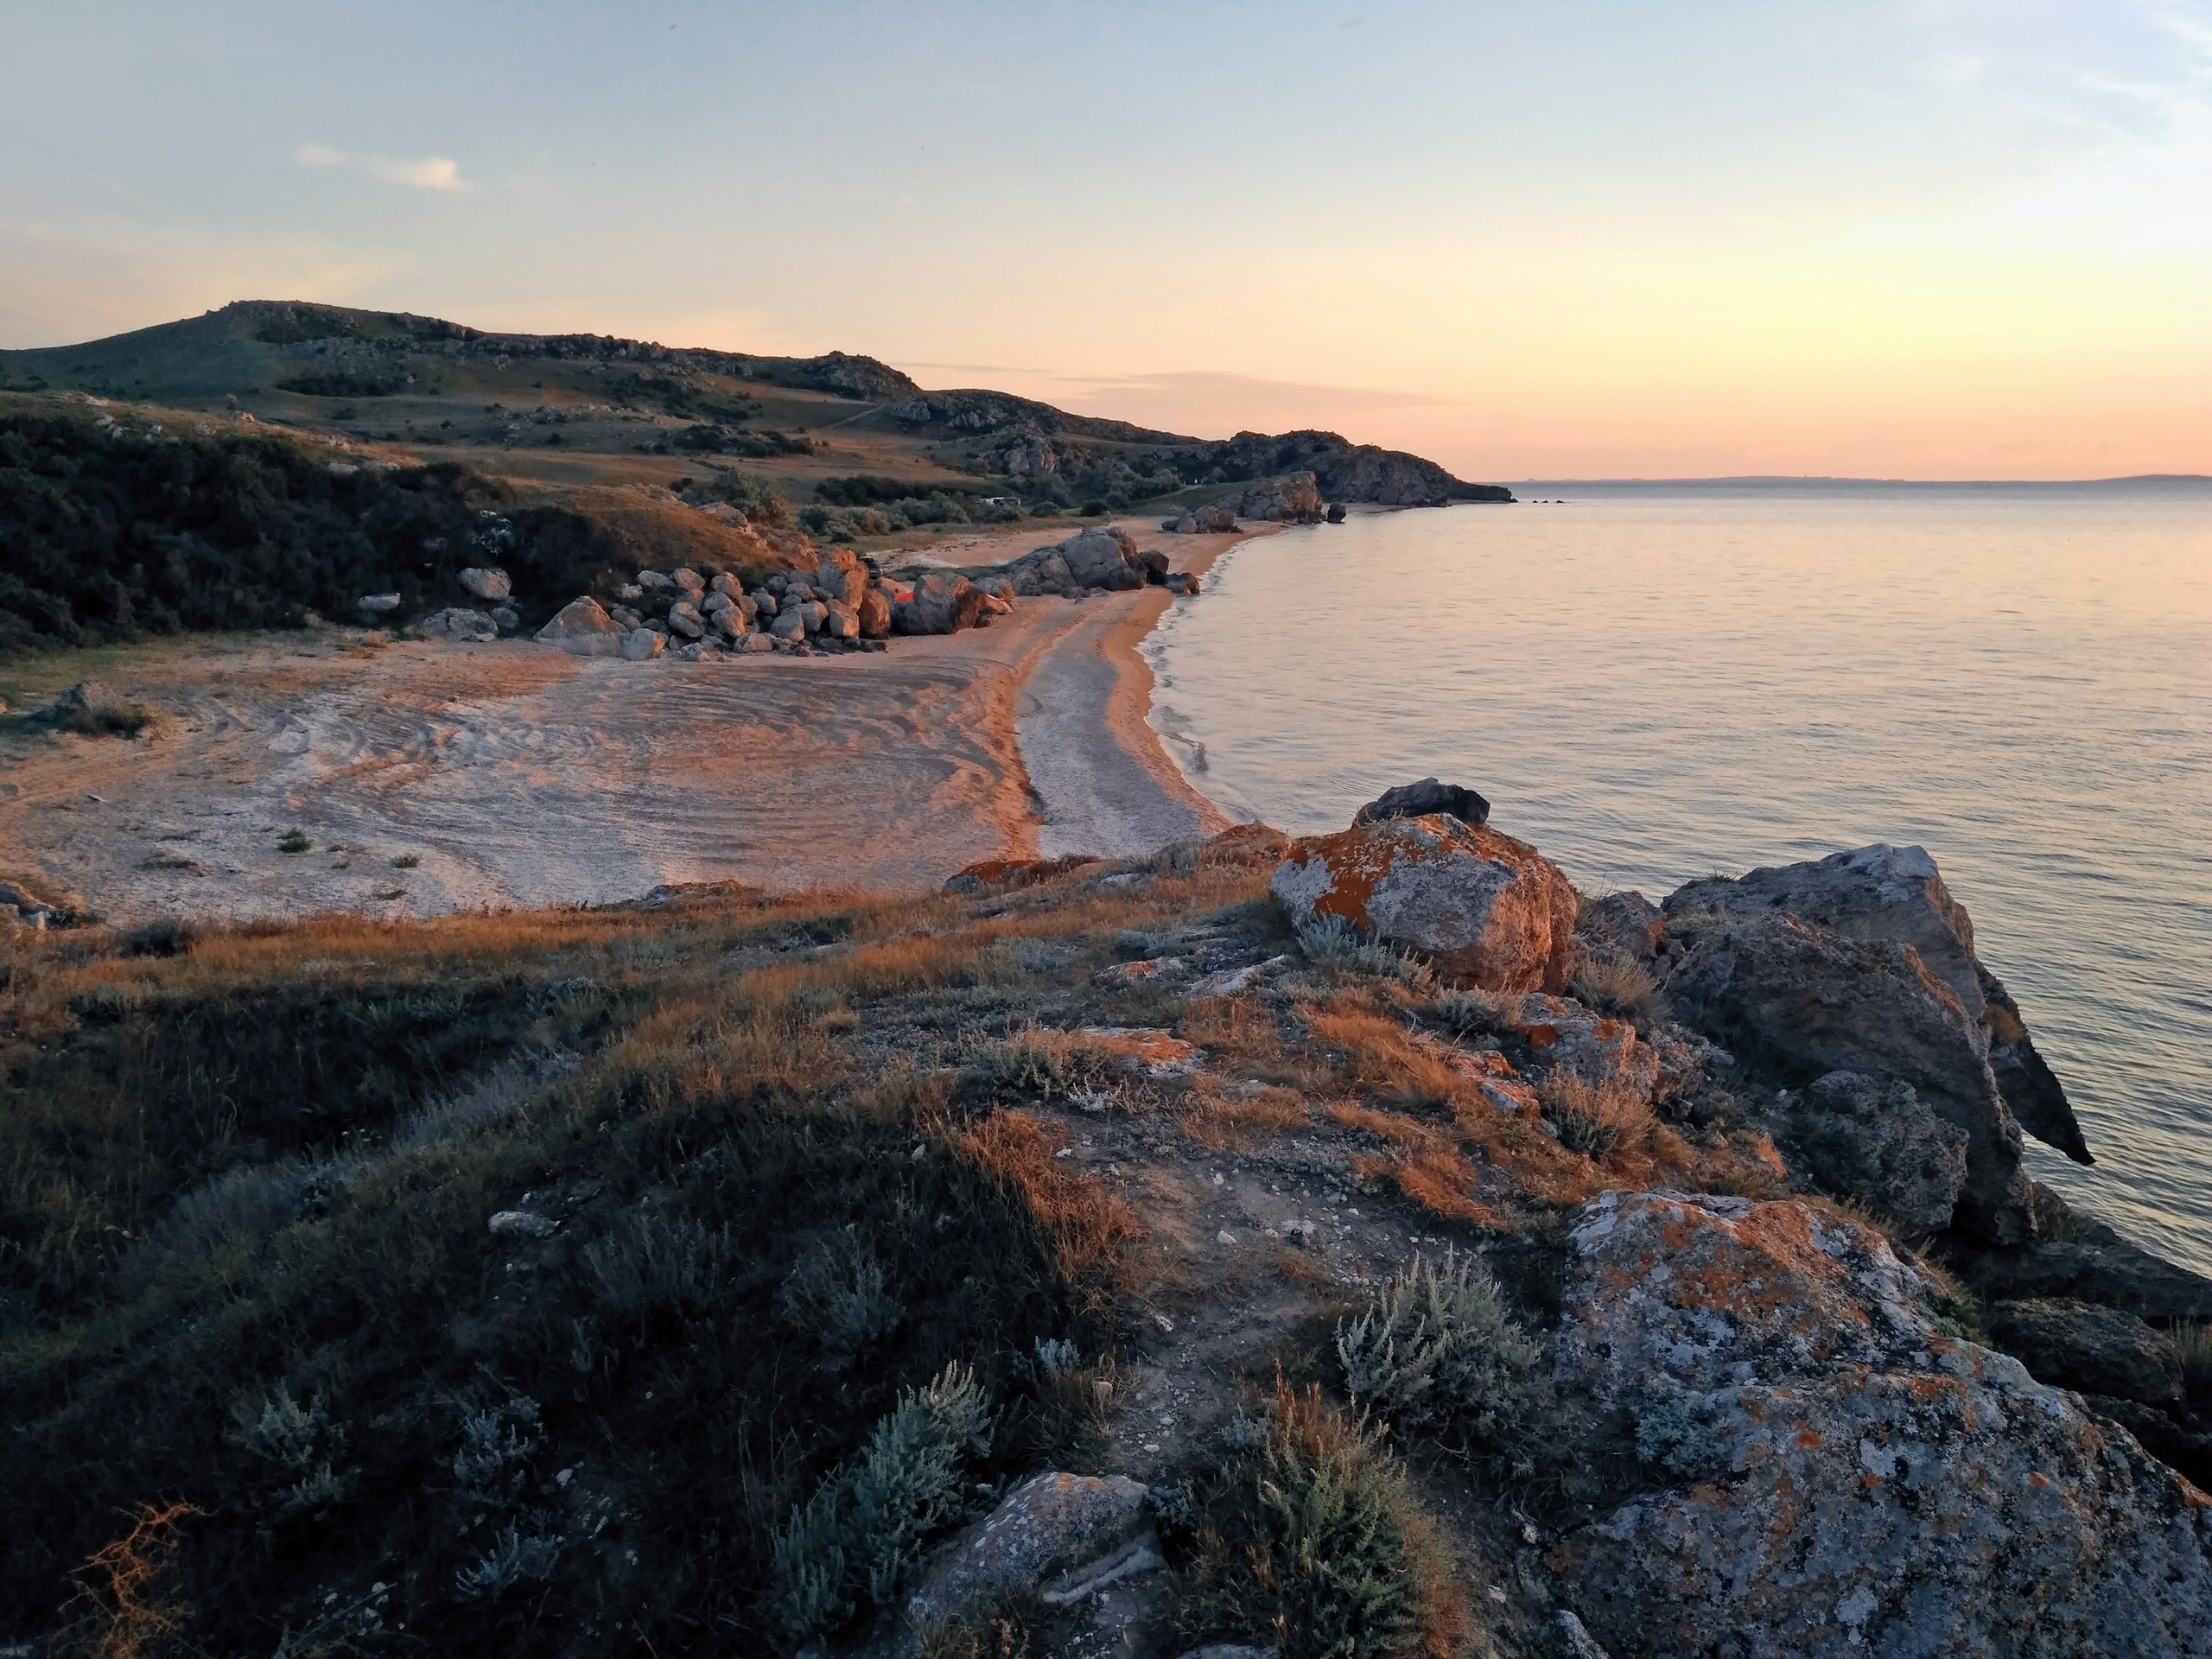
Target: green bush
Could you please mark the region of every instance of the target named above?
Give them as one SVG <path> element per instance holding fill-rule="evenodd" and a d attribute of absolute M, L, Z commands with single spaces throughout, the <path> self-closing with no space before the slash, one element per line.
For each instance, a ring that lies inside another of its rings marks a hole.
<path fill-rule="evenodd" d="M 1512 1318 L 1493 1276 L 1478 1258 L 1448 1249 L 1440 1262 L 1417 1253 L 1408 1268 L 1375 1295 L 1365 1311 L 1338 1324 L 1335 1344 L 1349 1391 L 1357 1402 L 1404 1429 L 1421 1428 L 1469 1446 L 1497 1446 L 1524 1426 L 1541 1350 Z"/>
<path fill-rule="evenodd" d="M 1297 925 L 1295 931 L 1301 953 L 1314 964 L 1397 980 L 1421 995 L 1432 992 L 1434 986 L 1434 970 L 1412 956 L 1365 936 L 1343 918 L 1333 915 L 1318 915 Z"/>
<path fill-rule="evenodd" d="M 1282 1659 L 1398 1659 L 1452 1651 L 1466 1618 L 1447 1554 L 1376 1431 L 1329 1409 L 1314 1389 L 1300 1395 L 1281 1388 L 1258 1439 L 1202 1477 L 1191 1497 L 1192 1542 L 1173 1586 L 1168 1623 L 1180 1643 L 1247 1642 L 1270 1648 Z"/>

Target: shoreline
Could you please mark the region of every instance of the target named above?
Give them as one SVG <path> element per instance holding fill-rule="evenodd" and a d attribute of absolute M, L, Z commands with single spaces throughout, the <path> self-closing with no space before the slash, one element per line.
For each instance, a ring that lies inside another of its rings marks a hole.
<path fill-rule="evenodd" d="M 1187 781 L 1147 721 L 1152 676 L 1137 649 L 1173 597 L 1149 588 L 1081 600 L 1030 598 L 985 630 L 898 639 L 888 654 L 645 665 L 575 658 L 520 641 L 466 646 L 404 641 L 372 649 L 351 633 L 204 635 L 46 658 L 17 677 L 16 692 L 41 699 L 80 677 L 99 677 L 161 711 L 150 736 L 127 740 L 0 729 L 0 874 L 128 925 L 160 917 L 239 920 L 346 912 L 385 918 L 634 900 L 660 886 L 733 880 L 779 893 L 812 889 L 929 891 L 969 862 L 1077 851 L 1124 856 L 1214 832 L 1231 820 Z M 1265 529 L 1199 538 L 1154 531 L 1133 537 L 1201 575 L 1228 548 Z M 1035 537 L 1020 532 L 963 545 L 955 556 L 1022 552 Z M 308 848 L 283 849 L 295 830 Z"/>

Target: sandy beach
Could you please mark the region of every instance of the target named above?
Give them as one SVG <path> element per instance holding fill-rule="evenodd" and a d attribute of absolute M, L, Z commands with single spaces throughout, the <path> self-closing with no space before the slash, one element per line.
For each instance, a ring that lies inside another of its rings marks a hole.
<path fill-rule="evenodd" d="M 157 915 L 284 916 L 346 908 L 389 915 L 633 899 L 662 884 L 734 880 L 768 889 L 932 887 L 964 864 L 991 856 L 1138 852 L 1224 827 L 1229 820 L 1185 782 L 1145 721 L 1151 679 L 1135 645 L 1174 599 L 1158 588 L 1077 600 L 1033 598 L 983 631 L 893 641 L 890 653 L 634 664 L 574 658 L 522 641 L 470 647 L 408 641 L 364 650 L 340 634 L 167 641 L 54 671 L 92 672 L 161 711 L 156 731 L 139 741 L 11 734 L 0 757 L 0 870 L 68 893 L 120 922 Z M 982 563 L 1027 550 L 1034 531 L 963 537 L 917 550 L 953 563 Z M 1243 536 L 1180 537 L 1123 527 L 1199 573 Z M 289 853 L 279 843 L 295 830 L 312 845 Z"/>

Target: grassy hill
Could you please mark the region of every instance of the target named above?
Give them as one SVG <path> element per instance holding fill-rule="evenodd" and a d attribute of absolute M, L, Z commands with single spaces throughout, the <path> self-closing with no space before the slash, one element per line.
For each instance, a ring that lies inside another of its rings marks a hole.
<path fill-rule="evenodd" d="M 1511 498 L 1496 486 L 1466 485 L 1429 462 L 1318 432 L 1208 441 L 1066 413 L 1033 401 L 984 391 L 926 393 L 906 375 L 873 359 L 837 353 L 799 359 L 685 348 L 605 336 L 499 334 L 434 318 L 288 302 L 239 302 L 200 316 L 76 346 L 0 353 L 0 390 L 84 392 L 200 414 L 237 414 L 356 443 L 393 446 L 417 460 L 451 459 L 492 475 L 555 490 L 630 483 L 664 486 L 733 467 L 773 485 L 798 505 L 824 499 L 859 505 L 831 480 L 873 479 L 879 500 L 1013 494 L 1031 512 L 1217 499 L 1237 484 L 1311 469 L 1332 498 L 1405 504 Z"/>

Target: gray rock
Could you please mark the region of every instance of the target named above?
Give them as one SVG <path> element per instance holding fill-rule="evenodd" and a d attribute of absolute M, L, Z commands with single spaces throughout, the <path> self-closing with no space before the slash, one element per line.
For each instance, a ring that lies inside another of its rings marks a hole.
<path fill-rule="evenodd" d="M 671 573 L 670 579 L 675 588 L 685 597 L 696 601 L 704 594 L 706 584 L 704 579 L 696 569 L 687 567 L 679 567 Z"/>
<path fill-rule="evenodd" d="M 1070 595 L 1080 590 L 1066 560 L 1057 549 L 1040 549 L 1008 565 L 1008 575 L 1016 594 L 1021 596 L 1048 594 Z"/>
<path fill-rule="evenodd" d="M 647 594 L 661 592 L 671 588 L 676 585 L 673 578 L 667 574 L 655 570 L 641 569 L 636 574 L 635 584 Z"/>
<path fill-rule="evenodd" d="M 374 615 L 387 614 L 398 609 L 403 602 L 402 595 L 395 591 L 362 595 L 357 602 L 357 607 L 363 613 Z"/>
<path fill-rule="evenodd" d="M 1995 1243 L 2021 1242 L 2033 1232 L 2031 1187 L 2022 1166 L 2019 1130 L 2000 1096 L 1986 1058 L 1986 1034 L 1910 946 L 1895 941 L 1853 941 L 1782 912 L 1684 914 L 1669 908 L 1669 943 L 1683 950 L 1669 964 L 1662 985 L 1674 1015 L 1745 1063 L 1764 1069 L 1784 1084 L 1802 1084 L 1834 1070 L 1910 1084 L 1920 1103 L 1966 1133 L 1967 1175 L 1951 1224 Z"/>
<path fill-rule="evenodd" d="M 1074 585 L 1083 588 L 1095 587 L 1112 591 L 1134 589 L 1146 585 L 1145 567 L 1131 537 L 1116 526 L 1105 526 L 1080 531 L 1054 549 L 1065 563 Z"/>
<path fill-rule="evenodd" d="M 428 637 L 454 642 L 479 643 L 494 640 L 499 637 L 499 626 L 492 616 L 483 612 L 461 607 L 446 607 L 419 619 L 414 626 Z"/>
<path fill-rule="evenodd" d="M 626 630 L 633 630 L 645 626 L 645 619 L 638 612 L 627 606 L 618 604 L 607 607 L 608 615 L 617 625 Z"/>
<path fill-rule="evenodd" d="M 652 660 L 662 655 L 667 645 L 667 635 L 640 626 L 632 631 L 624 638 L 620 653 L 625 660 L 634 661 Z"/>
<path fill-rule="evenodd" d="M 1234 531 L 1236 527 L 1236 515 L 1229 509 L 1218 505 L 1208 505 L 1163 521 L 1161 530 L 1173 533 L 1191 534 L 1222 533 Z"/>
<path fill-rule="evenodd" d="M 1970 1253 L 1961 1261 L 1961 1268 L 1984 1297 L 2003 1300 L 2068 1297 L 2125 1310 L 2162 1323 L 2212 1319 L 2212 1281 L 2124 1241 L 2040 1240 L 2023 1248 Z"/>
<path fill-rule="evenodd" d="M 2181 1355 L 2173 1338 L 2130 1313 L 2071 1300 L 2050 1299 L 1996 1303 L 1985 1309 L 1982 1325 L 1996 1347 L 2017 1357 L 2038 1381 L 2082 1392 L 2158 1404 L 2177 1402 L 2183 1396 Z"/>
<path fill-rule="evenodd" d="M 1413 784 L 1389 788 L 1380 797 L 1358 809 L 1352 821 L 1357 824 L 1437 813 L 1453 817 L 1472 828 L 1486 823 L 1491 810 L 1489 802 L 1474 791 L 1458 785 L 1446 785 L 1432 776 Z"/>
<path fill-rule="evenodd" d="M 490 613 L 493 621 L 502 632 L 511 632 L 519 626 L 521 620 L 519 613 L 511 607 L 503 605 L 494 608 Z"/>
<path fill-rule="evenodd" d="M 1850 939 L 1909 944 L 1987 1034 L 1988 1059 L 2005 1101 L 2020 1127 L 2082 1164 L 2093 1161 L 2063 1088 L 2036 1051 L 2012 998 L 1975 955 L 1973 923 L 1965 908 L 1949 893 L 1932 858 L 1923 849 L 1878 843 L 1802 864 L 1756 869 L 1733 880 L 1719 878 L 1690 883 L 1667 899 L 1668 913 L 1784 912 Z"/>
<path fill-rule="evenodd" d="M 556 1223 L 543 1215 L 524 1210 L 512 1210 L 496 1212 L 489 1218 L 488 1230 L 493 1236 L 539 1239 L 550 1237 L 558 1230 Z"/>
<path fill-rule="evenodd" d="M 706 631 L 704 620 L 696 606 L 688 600 L 680 600 L 671 604 L 667 614 L 667 623 L 671 632 L 694 641 L 702 638 Z"/>
<path fill-rule="evenodd" d="M 1571 1659 L 1611 1659 L 1606 1650 L 1592 1637 L 1578 1616 L 1571 1611 L 1560 1610 L 1556 1616 L 1556 1624 L 1563 1647 Z M 1341 514 L 1341 508 L 1332 508 L 1332 513 Z"/>
<path fill-rule="evenodd" d="M 828 604 L 820 632 L 828 637 L 839 640 L 855 641 L 861 637 L 858 606 L 838 601 Z"/>
<path fill-rule="evenodd" d="M 1312 472 L 1290 473 L 1279 481 L 1247 489 L 1239 500 L 1235 512 L 1238 518 L 1274 522 L 1317 523 L 1323 519 L 1325 505 Z"/>
<path fill-rule="evenodd" d="M 891 605 L 892 626 L 897 632 L 918 635 L 944 634 L 974 626 L 986 607 L 985 596 L 964 577 L 944 572 L 931 572 L 917 578 L 911 598 Z"/>
<path fill-rule="evenodd" d="M 614 621 L 596 600 L 586 595 L 570 602 L 552 618 L 535 636 L 538 642 L 554 645 L 577 656 L 619 656 L 627 632 Z"/>
<path fill-rule="evenodd" d="M 1579 1211 L 1566 1276 L 1555 1379 L 1563 1395 L 1620 1402 L 1637 1415 L 1639 1442 L 1686 1450 L 1695 1468 L 1654 1464 L 1683 1483 L 1639 1497 L 1560 1542 L 1548 1564 L 1595 1638 L 1630 1654 L 1727 1654 L 1733 1659 L 1891 1659 L 1967 1653 L 2171 1659 L 2197 1653 L 2212 1613 L 2212 1514 L 2193 1486 L 2145 1454 L 2134 1438 L 2031 1377 L 2016 1360 L 1937 1333 L 1919 1307 L 1923 1280 L 1873 1231 L 1801 1205 L 1662 1193 L 1607 1194 Z"/>
<path fill-rule="evenodd" d="M 1659 939 L 1665 925 L 1661 909 L 1639 892 L 1630 890 L 1613 893 L 1601 899 L 1584 902 L 1578 914 L 1575 935 L 1585 944 L 1648 966 L 1656 959 Z"/>
<path fill-rule="evenodd" d="M 1180 1659 L 1279 1659 L 1275 1649 L 1236 1643 L 1216 1643 L 1192 1650 L 1182 1656 Z"/>
<path fill-rule="evenodd" d="M 509 574 L 499 568 L 471 567 L 460 571 L 458 578 L 460 584 L 465 590 L 478 600 L 494 604 L 504 602 L 512 596 L 512 586 Z"/>
<path fill-rule="evenodd" d="M 1136 1541 L 1146 1528 L 1145 1486 L 1124 1476 L 1091 1477 L 1055 1472 L 1035 1476 L 1012 1491 L 992 1513 L 931 1554 L 906 1606 L 909 1624 L 919 1630 L 961 1618 L 1007 1596 L 1039 1588 L 1055 1575 L 1096 1560 Z"/>
<path fill-rule="evenodd" d="M 1948 1225 L 1967 1178 L 1967 1132 L 1923 1106 L 1909 1083 L 1880 1084 L 1859 1073 L 1836 1071 L 1824 1075 L 1797 1096 L 1790 1127 L 1806 1172 L 1827 1192 L 1866 1203 L 1912 1233 L 1929 1234 Z"/>
<path fill-rule="evenodd" d="M 779 613 L 780 603 L 779 596 L 765 587 L 755 591 L 750 595 L 754 604 L 756 618 L 763 616 L 772 618 Z"/>

